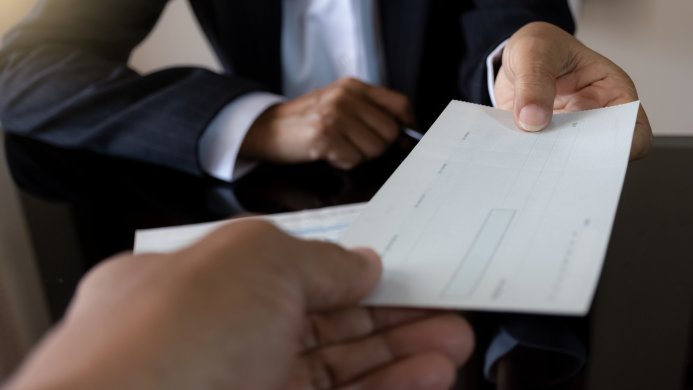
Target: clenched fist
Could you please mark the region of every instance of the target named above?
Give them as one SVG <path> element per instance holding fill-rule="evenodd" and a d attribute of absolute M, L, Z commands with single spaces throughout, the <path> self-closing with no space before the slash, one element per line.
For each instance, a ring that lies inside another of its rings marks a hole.
<path fill-rule="evenodd" d="M 410 102 L 406 96 L 383 87 L 370 85 L 354 79 L 346 78 L 337 81 L 324 88 L 315 90 L 303 96 L 271 107 L 259 116 L 249 130 L 241 147 L 240 155 L 247 158 L 280 163 L 297 163 L 323 160 L 338 168 L 350 169 L 365 161 L 379 156 L 395 141 L 403 127 L 414 127 L 415 121 Z"/>

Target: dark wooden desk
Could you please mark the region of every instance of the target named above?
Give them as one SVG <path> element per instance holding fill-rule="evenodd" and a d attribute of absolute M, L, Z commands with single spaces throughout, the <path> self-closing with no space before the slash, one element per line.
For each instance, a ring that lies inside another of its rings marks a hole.
<path fill-rule="evenodd" d="M 287 167 L 264 166 L 232 187 L 210 179 L 194 178 L 156 167 L 55 148 L 14 136 L 7 136 L 6 143 L 8 163 L 18 185 L 34 242 L 46 293 L 54 318 L 60 316 L 80 277 L 89 267 L 108 255 L 131 248 L 134 229 L 209 221 L 229 217 L 241 212 L 278 212 L 368 200 L 406 154 L 406 150 L 392 150 L 386 157 L 348 173 L 335 171 L 321 164 Z M 619 207 L 602 276 L 590 315 L 576 323 L 588 349 L 588 361 L 583 370 L 571 380 L 553 388 L 570 389 L 693 389 L 693 175 L 693 138 L 656 138 L 655 147 L 648 158 L 630 164 Z M 504 367 L 499 388 L 527 388 L 518 378 L 533 376 L 540 360 L 519 355 Z M 463 374 L 462 388 L 495 388 L 479 378 L 480 359 L 476 358 Z M 478 326 L 493 326 L 497 316 L 479 313 Z"/>
<path fill-rule="evenodd" d="M 621 198 L 602 275 L 590 316 L 590 357 L 586 371 L 586 382 L 589 389 L 670 389 L 691 388 L 691 354 L 693 344 L 693 138 L 662 138 L 656 140 L 655 148 L 647 158 L 630 165 Z"/>

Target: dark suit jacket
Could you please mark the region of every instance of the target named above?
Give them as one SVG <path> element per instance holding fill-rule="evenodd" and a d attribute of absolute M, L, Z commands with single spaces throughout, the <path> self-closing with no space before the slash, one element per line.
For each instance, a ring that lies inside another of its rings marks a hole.
<path fill-rule="evenodd" d="M 7 131 L 28 136 L 60 146 L 85 149 L 114 156 L 145 161 L 198 175 L 202 173 L 198 163 L 197 146 L 200 134 L 223 106 L 244 93 L 260 89 L 281 93 L 281 69 L 280 46 L 281 0 L 190 0 L 198 20 L 226 71 L 221 75 L 197 68 L 172 68 L 143 76 L 126 67 L 130 52 L 153 28 L 168 0 L 39 0 L 31 16 L 6 36 L 0 56 L 0 120 Z M 572 32 L 574 26 L 567 4 L 562 0 L 379 0 L 388 86 L 409 96 L 414 103 L 421 127 L 425 129 L 452 98 L 483 103 L 488 102 L 485 78 L 485 57 L 494 47 L 524 24 L 537 20 L 546 20 Z"/>

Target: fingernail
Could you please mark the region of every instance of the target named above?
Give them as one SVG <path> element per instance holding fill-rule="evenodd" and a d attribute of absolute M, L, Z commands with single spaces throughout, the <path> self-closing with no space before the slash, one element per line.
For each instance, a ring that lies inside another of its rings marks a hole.
<path fill-rule="evenodd" d="M 521 128 L 527 131 L 534 132 L 541 130 L 547 126 L 550 119 L 550 115 L 546 110 L 535 104 L 531 104 L 522 108 L 519 115 L 519 123 Z"/>
<path fill-rule="evenodd" d="M 369 260 L 374 261 L 379 261 L 380 257 L 373 249 L 362 247 L 358 247 L 360 248 L 353 248 L 350 250 L 365 257 Z"/>

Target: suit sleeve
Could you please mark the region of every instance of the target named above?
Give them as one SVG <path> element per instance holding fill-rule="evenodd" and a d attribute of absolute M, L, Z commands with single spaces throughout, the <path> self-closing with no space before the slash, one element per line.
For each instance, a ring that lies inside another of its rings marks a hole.
<path fill-rule="evenodd" d="M 7 131 L 63 147 L 84 149 L 121 158 L 140 160 L 197 175 L 203 175 L 198 159 L 198 139 L 208 124 L 223 107 L 236 97 L 259 88 L 249 81 L 196 68 L 172 68 L 142 76 L 126 66 L 133 48 L 144 39 L 156 23 L 167 0 L 40 0 L 30 16 L 6 36 L 0 58 L 0 120 Z"/>
<path fill-rule="evenodd" d="M 570 9 L 566 0 L 475 0 L 475 6 L 465 10 L 462 14 L 460 22 L 464 39 L 464 57 L 460 68 L 459 87 L 463 99 L 491 105 L 486 78 L 486 59 L 493 50 L 516 31 L 526 24 L 536 21 L 543 21 L 551 23 L 573 34 L 575 27 Z"/>

